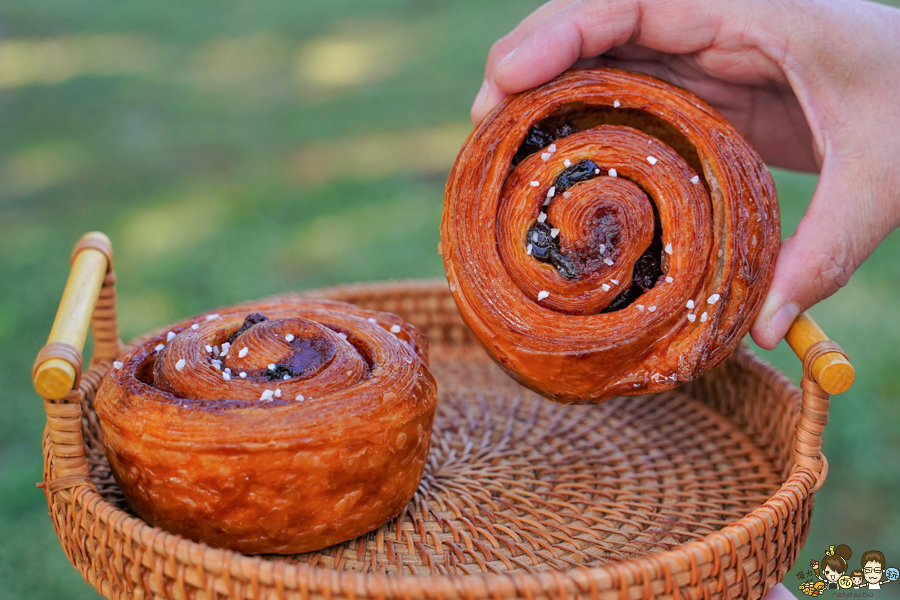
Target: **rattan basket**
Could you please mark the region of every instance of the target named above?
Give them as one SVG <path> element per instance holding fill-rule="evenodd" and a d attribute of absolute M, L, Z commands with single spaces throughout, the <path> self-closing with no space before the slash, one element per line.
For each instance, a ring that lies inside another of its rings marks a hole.
<path fill-rule="evenodd" d="M 496 599 L 507 598 L 759 598 L 784 577 L 807 536 L 814 491 L 827 474 L 820 441 L 828 410 L 828 394 L 809 379 L 821 366 L 848 362 L 831 342 L 815 344 L 805 360 L 803 394 L 784 376 L 743 348 L 697 381 L 662 395 L 616 399 L 599 405 L 567 406 L 554 404 L 517 385 L 497 368 L 470 336 L 443 281 L 411 281 L 342 286 L 309 293 L 400 315 L 428 334 L 440 396 L 429 463 L 419 491 L 401 515 L 371 534 L 318 552 L 288 556 L 248 556 L 200 544 L 151 526 L 130 513 L 109 471 L 92 402 L 100 381 L 123 348 L 117 333 L 112 253 L 104 237 L 93 234 L 82 239 L 73 255 L 73 269 L 48 346 L 40 354 L 34 370 L 36 385 L 45 397 L 44 488 L 53 524 L 68 558 L 88 583 L 108 598 Z M 92 309 L 95 344 L 93 358 L 81 377 L 80 354 Z M 75 389 L 56 401 L 53 386 L 73 386 L 67 374 L 78 380 Z"/>

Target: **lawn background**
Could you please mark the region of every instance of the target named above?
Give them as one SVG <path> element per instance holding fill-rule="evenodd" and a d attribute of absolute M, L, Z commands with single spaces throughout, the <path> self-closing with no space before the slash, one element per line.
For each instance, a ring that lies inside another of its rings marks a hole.
<path fill-rule="evenodd" d="M 121 323 L 125 338 L 207 309 L 270 294 L 343 282 L 443 275 L 436 249 L 444 183 L 452 160 L 469 128 L 468 109 L 481 81 L 484 60 L 491 43 L 515 25 L 537 2 L 454 0 L 333 0 L 329 2 L 105 2 L 6 0 L 0 5 L 0 381 L 0 599 L 95 599 L 97 595 L 68 563 L 54 534 L 40 489 L 43 409 L 29 381 L 31 362 L 47 336 L 66 276 L 71 246 L 84 231 L 98 229 L 109 233 L 116 251 Z M 811 311 L 826 331 L 846 348 L 858 372 L 853 390 L 834 399 L 824 442 L 832 470 L 817 499 L 810 537 L 787 583 L 796 591 L 797 572 L 833 544 L 846 543 L 854 550 L 851 568 L 864 550 L 881 549 L 892 567 L 900 566 L 900 369 L 897 358 L 900 324 L 900 236 L 893 234 L 840 292 Z M 793 232 L 817 182 L 814 176 L 775 171 L 785 234 Z M 799 363 L 784 346 L 762 355 L 799 381 Z M 900 598 L 900 582 L 877 593 L 882 598 Z"/>

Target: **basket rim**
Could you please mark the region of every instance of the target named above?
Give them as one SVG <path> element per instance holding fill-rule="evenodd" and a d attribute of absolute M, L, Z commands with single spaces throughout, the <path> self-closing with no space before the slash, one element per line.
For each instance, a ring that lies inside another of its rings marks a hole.
<path fill-rule="evenodd" d="M 755 541 L 757 534 L 770 539 L 773 528 L 777 533 L 775 556 L 780 556 L 784 543 L 781 538 L 785 523 L 793 530 L 789 517 L 801 515 L 793 507 L 801 506 L 811 497 L 815 479 L 811 473 L 796 467 L 771 497 L 735 522 L 701 537 L 666 550 L 595 566 L 527 572 L 478 573 L 471 575 L 360 573 L 285 562 L 211 546 L 166 531 L 120 509 L 87 485 L 57 492 L 94 515 L 108 527 L 157 553 L 187 565 L 201 567 L 211 574 L 256 580 L 261 584 L 270 585 L 281 579 L 286 589 L 328 590 L 339 595 L 348 589 L 365 598 L 371 589 L 382 589 L 387 597 L 423 595 L 441 597 L 446 589 L 478 594 L 478 587 L 486 594 L 514 593 L 522 588 L 573 592 L 619 587 L 624 593 L 634 585 L 650 586 L 654 578 L 665 577 L 667 594 L 673 593 L 675 575 L 691 572 L 691 585 L 701 579 L 700 568 L 711 563 L 721 585 L 729 585 L 724 579 L 724 569 L 736 566 L 746 579 L 737 549 L 749 544 L 759 564 L 768 565 L 767 553 Z M 407 292 L 444 293 L 449 288 L 445 279 L 433 278 L 388 280 L 339 284 L 310 290 L 277 294 L 248 302 L 298 296 L 329 297 L 355 292 Z M 788 388 L 799 397 L 799 391 L 787 376 L 741 344 L 726 361 L 737 360 L 756 375 L 771 376 L 770 385 L 778 389 Z M 86 372 L 102 378 L 112 365 L 112 359 L 92 360 Z M 155 329 L 126 342 L 127 347 L 154 333 Z M 768 572 L 760 574 L 765 590 L 769 589 Z M 727 565 L 722 562 L 725 553 L 731 554 Z M 420 586 L 421 590 L 411 590 L 410 585 Z"/>
<path fill-rule="evenodd" d="M 202 567 L 212 574 L 238 573 L 250 580 L 248 573 L 256 572 L 264 584 L 274 584 L 274 572 L 279 569 L 287 588 L 301 589 L 303 581 L 318 582 L 338 594 L 349 586 L 365 597 L 364 591 L 377 587 L 384 589 L 399 588 L 415 581 L 423 588 L 481 586 L 491 591 L 492 585 L 507 583 L 512 586 L 545 589 L 578 587 L 583 590 L 596 587 L 646 585 L 662 575 L 669 583 L 676 575 L 688 571 L 692 573 L 691 586 L 700 578 L 697 570 L 712 562 L 717 573 L 738 563 L 737 548 L 753 541 L 758 534 L 770 534 L 772 527 L 779 531 L 790 510 L 788 497 L 799 503 L 809 496 L 814 479 L 806 471 L 795 471 L 771 498 L 738 521 L 696 540 L 679 545 L 672 549 L 592 567 L 579 567 L 566 570 L 550 569 L 536 573 L 482 573 L 471 575 L 406 575 L 351 572 L 310 566 L 304 563 L 292 564 L 214 547 L 167 532 L 125 512 L 88 487 L 82 487 L 71 493 L 73 500 L 117 532 L 187 565 Z M 720 555 L 727 552 L 732 556 L 728 565 L 721 564 Z M 752 550 L 758 559 L 762 550 L 754 543 Z M 672 560 L 679 565 L 679 569 L 668 568 Z M 768 574 L 762 573 L 762 580 L 766 581 Z M 757 564 L 768 564 L 765 559 Z M 468 582 L 457 586 L 460 581 Z"/>

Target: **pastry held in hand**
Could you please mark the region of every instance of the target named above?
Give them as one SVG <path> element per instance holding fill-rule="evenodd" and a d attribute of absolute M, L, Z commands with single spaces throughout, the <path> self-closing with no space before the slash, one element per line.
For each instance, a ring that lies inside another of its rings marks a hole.
<path fill-rule="evenodd" d="M 112 471 L 132 509 L 149 523 L 195 540 L 248 553 L 294 553 L 319 549 L 369 532 L 398 514 L 412 497 L 423 475 L 436 403 L 436 384 L 428 369 L 424 336 L 394 315 L 369 311 L 338 302 L 290 297 L 243 305 L 178 324 L 140 343 L 116 363 L 100 387 L 95 403 Z"/>
<path fill-rule="evenodd" d="M 447 184 L 441 233 L 443 258 L 450 288 L 463 317 L 492 357 L 516 380 L 558 402 L 598 402 L 614 396 L 660 392 L 691 380 L 727 357 L 752 325 L 770 284 L 780 238 L 778 209 L 773 182 L 760 157 L 724 118 L 692 94 L 650 77 L 607 69 L 571 70 L 541 87 L 507 98 L 470 134 L 456 160 Z"/>

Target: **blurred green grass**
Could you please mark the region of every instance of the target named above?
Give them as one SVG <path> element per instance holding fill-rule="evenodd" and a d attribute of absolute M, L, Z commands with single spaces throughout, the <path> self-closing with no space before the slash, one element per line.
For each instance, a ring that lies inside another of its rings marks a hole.
<path fill-rule="evenodd" d="M 468 128 L 468 108 L 480 83 L 484 59 L 491 42 L 514 26 L 537 2 L 392 0 L 327 2 L 118 3 L 8 0 L 0 6 L 0 310 L 0 380 L 5 382 L 0 432 L 0 597 L 69 599 L 97 597 L 66 560 L 53 531 L 42 493 L 33 486 L 41 477 L 40 439 L 45 415 L 28 379 L 32 360 L 46 338 L 67 273 L 69 249 L 82 232 L 95 228 L 109 233 L 116 247 L 123 335 L 127 338 L 169 321 L 218 306 L 274 293 L 352 281 L 443 275 L 436 249 L 444 183 L 450 164 Z M 900 378 L 895 349 L 900 338 L 900 237 L 892 235 L 841 292 L 812 311 L 827 332 L 846 347 L 858 371 L 853 390 L 834 399 L 825 439 L 831 472 L 818 496 L 811 533 L 797 565 L 821 558 L 829 544 L 847 543 L 856 551 L 882 549 L 893 567 L 900 561 Z M 786 233 L 793 231 L 814 188 L 816 177 L 775 171 Z M 762 355 L 799 381 L 799 362 L 783 347 Z M 889 586 L 880 595 L 899 597 Z"/>

